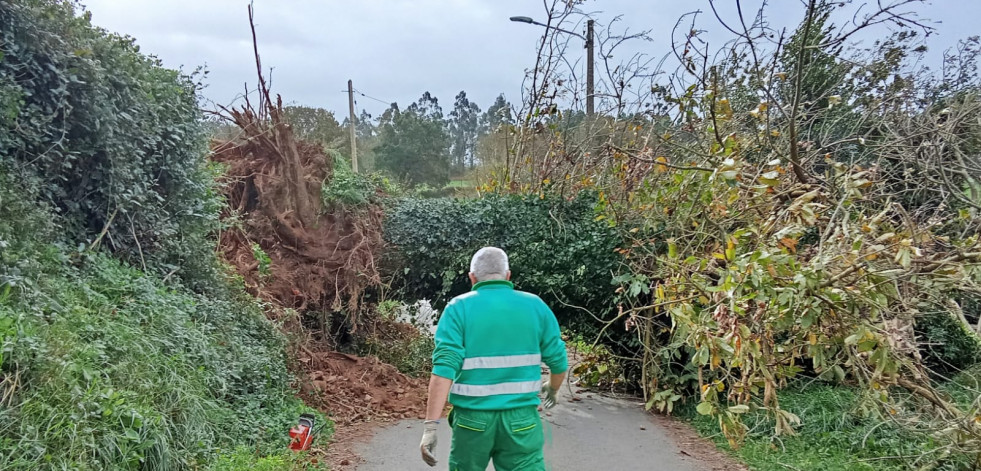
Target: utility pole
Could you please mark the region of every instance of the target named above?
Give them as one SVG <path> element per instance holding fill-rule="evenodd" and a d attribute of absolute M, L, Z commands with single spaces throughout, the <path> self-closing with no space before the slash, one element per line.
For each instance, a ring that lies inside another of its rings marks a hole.
<path fill-rule="evenodd" d="M 587 88 L 586 103 L 587 115 L 592 116 L 595 110 L 594 107 L 594 20 L 591 19 L 587 21 L 586 47 L 587 51 Z"/>
<path fill-rule="evenodd" d="M 354 100 L 353 81 L 348 79 L 349 108 L 350 114 L 349 124 L 351 147 L 351 155 L 352 169 L 354 173 L 358 173 L 357 149 L 356 144 L 355 111 Z"/>
<path fill-rule="evenodd" d="M 591 19 L 587 20 L 587 34 L 584 36 L 576 32 L 567 30 L 538 22 L 527 16 L 513 16 L 509 19 L 514 22 L 533 24 L 575 36 L 585 41 L 585 47 L 587 50 L 587 73 L 586 107 L 588 115 L 593 115 L 595 111 L 594 106 L 594 20 Z"/>

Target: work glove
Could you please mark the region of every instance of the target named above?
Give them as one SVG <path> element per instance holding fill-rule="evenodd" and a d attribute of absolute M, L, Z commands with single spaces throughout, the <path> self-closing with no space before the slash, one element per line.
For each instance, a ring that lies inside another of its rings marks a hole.
<path fill-rule="evenodd" d="M 428 420 L 424 422 L 424 433 L 421 441 L 420 448 L 423 461 L 431 467 L 435 466 L 437 462 L 433 452 L 437 444 L 437 430 L 439 422 L 432 420 Z"/>
<path fill-rule="evenodd" d="M 542 386 L 541 391 L 544 396 L 543 403 L 543 407 L 546 409 L 551 409 L 556 405 L 557 401 L 557 397 L 556 397 L 558 390 L 553 388 L 550 381 L 545 381 Z"/>

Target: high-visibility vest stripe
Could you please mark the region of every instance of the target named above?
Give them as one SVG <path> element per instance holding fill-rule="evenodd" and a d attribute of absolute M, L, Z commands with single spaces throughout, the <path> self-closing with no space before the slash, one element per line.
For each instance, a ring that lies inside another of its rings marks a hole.
<path fill-rule="evenodd" d="M 539 392 L 541 387 L 541 380 L 533 380 L 535 381 L 511 382 L 483 385 L 478 385 L 462 384 L 456 383 L 452 385 L 450 392 L 457 395 L 475 397 L 482 397 L 507 394 L 521 394 Z"/>
<path fill-rule="evenodd" d="M 512 355 L 476 357 L 464 359 L 462 370 L 504 368 L 532 366 L 537 366 L 541 364 L 541 353 L 536 354 Z"/>

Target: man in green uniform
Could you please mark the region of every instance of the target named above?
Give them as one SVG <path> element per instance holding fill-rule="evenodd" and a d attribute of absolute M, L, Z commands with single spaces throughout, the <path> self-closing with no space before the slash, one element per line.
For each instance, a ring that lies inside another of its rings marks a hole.
<path fill-rule="evenodd" d="M 498 248 L 485 246 L 472 257 L 469 277 L 473 285 L 472 291 L 455 298 L 447 305 L 437 326 L 426 418 L 421 446 L 422 459 L 431 466 L 435 466 L 436 433 L 448 395 L 453 408 L 448 419 L 452 432 L 449 471 L 485 471 L 491 458 L 497 471 L 544 471 L 544 433 L 537 407 L 542 403 L 538 393 L 545 393 L 545 408 L 552 408 L 568 367 L 566 352 L 555 316 L 540 297 L 513 289 L 506 252 Z M 542 361 L 551 369 L 551 377 L 542 385 L 540 367 Z"/>

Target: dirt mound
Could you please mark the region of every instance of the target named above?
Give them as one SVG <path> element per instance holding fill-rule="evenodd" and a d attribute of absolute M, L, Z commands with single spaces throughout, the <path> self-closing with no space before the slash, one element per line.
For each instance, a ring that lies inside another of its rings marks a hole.
<path fill-rule="evenodd" d="M 426 386 L 423 380 L 409 377 L 399 372 L 396 368 L 373 357 L 361 357 L 335 352 L 307 352 L 297 360 L 305 365 L 308 381 L 301 385 L 301 393 L 310 405 L 322 405 L 324 410 L 330 410 L 334 415 L 333 419 L 338 423 L 351 423 L 375 420 L 414 418 L 423 418 L 426 398 Z"/>
<path fill-rule="evenodd" d="M 408 418 L 424 419 L 427 391 L 425 381 L 406 376 L 392 366 L 372 357 L 361 357 L 330 351 L 316 352 L 304 348 L 298 359 L 306 373 L 305 381 L 300 385 L 300 395 L 307 404 L 329 412 L 335 423 L 335 430 L 331 444 L 317 443 L 313 451 L 314 455 L 329 464 L 332 469 L 351 469 L 363 460 L 355 450 L 357 444 L 363 442 L 371 437 L 377 425 Z"/>

